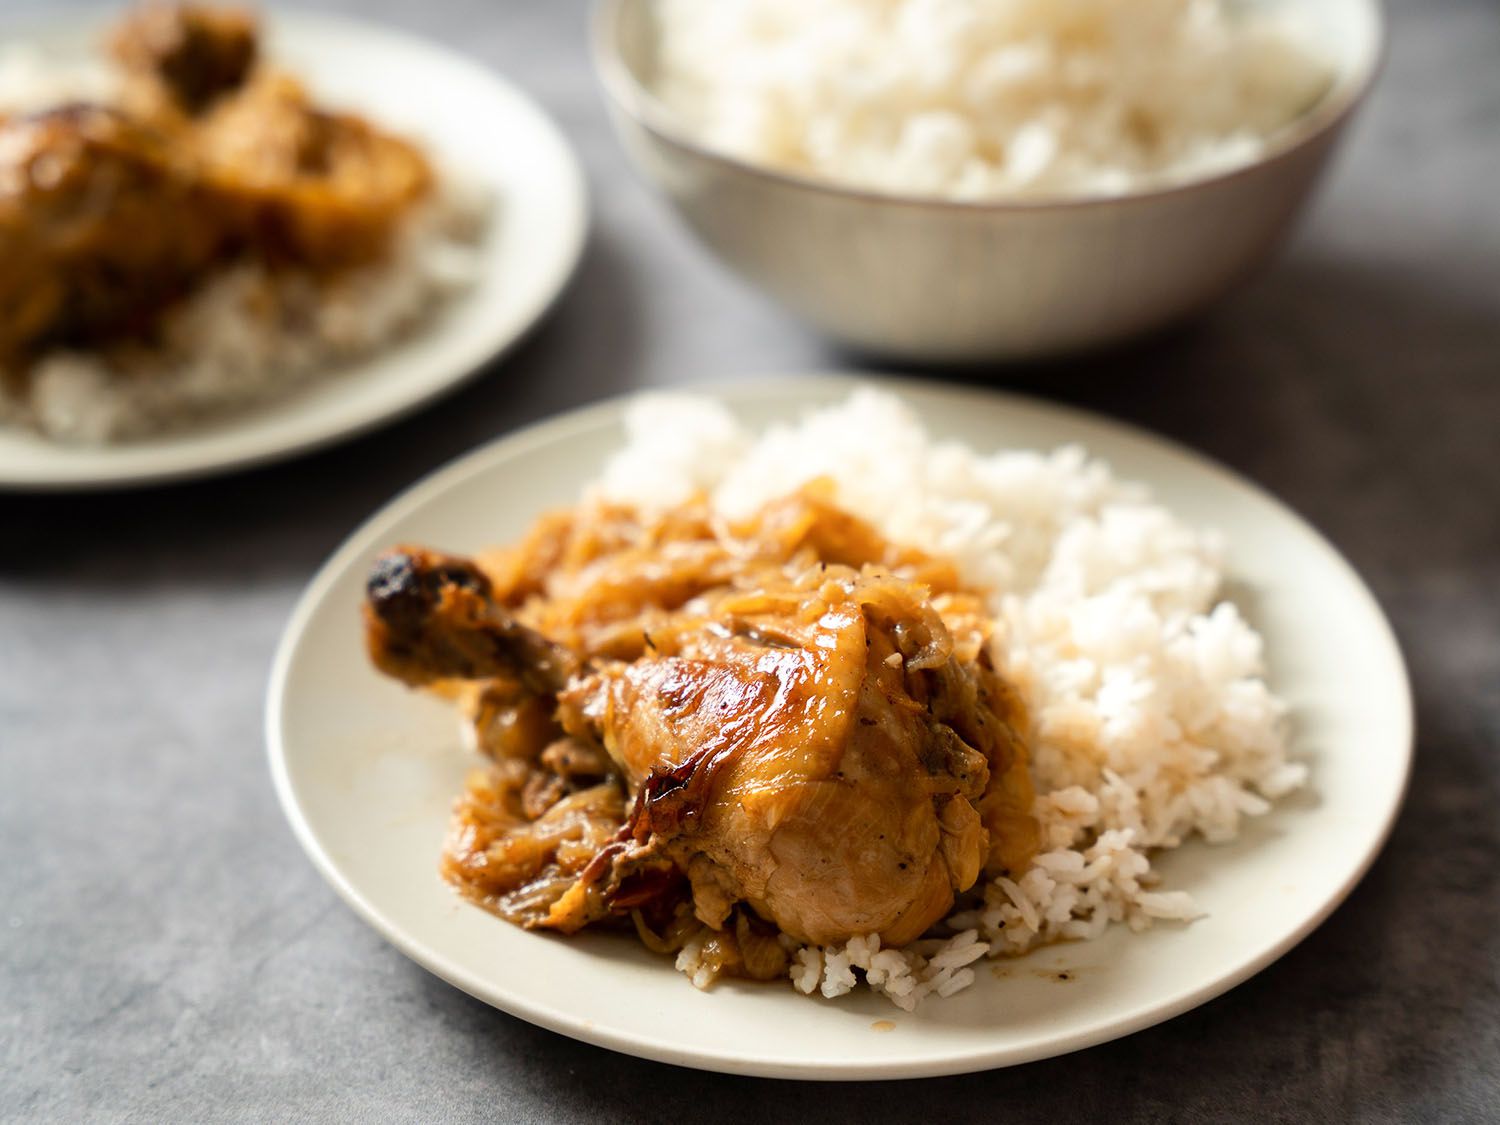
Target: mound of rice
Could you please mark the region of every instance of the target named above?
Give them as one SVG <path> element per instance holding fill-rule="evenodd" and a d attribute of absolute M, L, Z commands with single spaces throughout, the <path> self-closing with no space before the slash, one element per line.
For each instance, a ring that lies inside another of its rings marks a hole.
<path fill-rule="evenodd" d="M 255 263 L 242 264 L 215 275 L 170 315 L 161 344 L 128 356 L 104 357 L 94 352 L 56 351 L 41 358 L 29 372 L 25 397 L 10 392 L 0 379 L 0 422 L 29 427 L 54 440 L 97 445 L 155 433 L 271 398 L 372 354 L 421 326 L 450 297 L 474 284 L 479 274 L 479 246 L 492 204 L 484 189 L 447 169 L 439 169 L 440 190 L 407 219 L 387 261 L 321 286 L 304 274 L 270 271 Z M 40 111 L 73 100 L 108 103 L 118 96 L 119 77 L 105 62 L 53 57 L 26 43 L 0 48 L 0 114 Z"/>
<path fill-rule="evenodd" d="M 1254 160 L 1270 137 L 1313 105 L 1330 85 L 1330 69 L 1284 21 L 1233 9 L 1230 0 L 801 0 L 660 0 L 656 92 L 706 144 L 756 162 L 880 191 L 967 199 L 1051 195 L 1114 195 L 1209 174 Z"/>
<path fill-rule="evenodd" d="M 1186 527 L 1139 486 L 1122 482 L 1080 448 L 981 455 L 959 445 L 934 442 L 896 397 L 864 388 L 843 403 L 753 437 L 718 404 L 695 398 L 662 395 L 641 400 L 627 414 L 628 444 L 607 465 L 596 493 L 649 508 L 669 506 L 702 489 L 725 515 L 740 516 L 818 476 L 832 479 L 840 502 L 895 540 L 954 558 L 966 581 L 987 592 L 996 621 L 998 663 L 1029 704 L 1036 815 L 1043 828 L 1043 848 L 1028 871 L 987 884 L 947 920 L 943 934 L 900 949 L 882 949 L 873 934 L 838 947 L 793 949 L 792 982 L 802 992 L 838 997 L 863 982 L 908 1011 L 929 994 L 948 996 L 974 981 L 973 962 L 1063 939 L 1093 939 L 1116 921 L 1141 930 L 1160 919 L 1185 923 L 1200 915 L 1188 893 L 1161 887 L 1151 856 L 1196 835 L 1213 843 L 1235 839 L 1243 817 L 1259 815 L 1306 780 L 1306 766 L 1288 760 L 1284 707 L 1264 682 L 1261 639 L 1221 594 L 1223 546 L 1214 534 Z M 710 982 L 690 944 L 677 965 L 701 986 Z"/>

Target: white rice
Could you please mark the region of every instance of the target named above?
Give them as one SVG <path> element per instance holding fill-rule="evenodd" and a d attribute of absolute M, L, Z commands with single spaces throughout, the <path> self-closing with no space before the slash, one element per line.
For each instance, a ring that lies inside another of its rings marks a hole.
<path fill-rule="evenodd" d="M 1330 66 L 1304 44 L 1309 37 L 1285 18 L 1221 0 L 763 0 L 660 0 L 658 59 L 653 84 L 660 97 L 705 144 L 758 163 L 888 193 L 973 199 L 1049 195 L 1112 195 L 1207 175 L 1255 160 L 1272 137 L 1317 101 L 1330 84 Z"/>
<path fill-rule="evenodd" d="M 450 169 L 439 169 L 440 190 L 405 221 L 387 261 L 321 286 L 302 274 L 269 271 L 254 263 L 242 263 L 213 276 L 168 317 L 161 346 L 127 359 L 109 359 L 92 352 L 58 350 L 44 355 L 28 372 L 28 394 L 16 397 L 0 382 L 0 422 L 28 427 L 54 440 L 95 445 L 141 437 L 284 394 L 372 354 L 421 326 L 452 296 L 477 282 L 480 245 L 492 205 L 486 190 Z M 109 104 L 120 87 L 113 69 L 99 62 L 51 56 L 26 43 L 0 48 L 0 113 L 36 112 L 74 99 Z"/>
<path fill-rule="evenodd" d="M 1157 920 L 1187 922 L 1200 915 L 1189 894 L 1161 887 L 1151 857 L 1196 835 L 1212 843 L 1233 840 L 1244 817 L 1258 815 L 1306 780 L 1306 766 L 1288 759 L 1284 707 L 1265 684 L 1261 639 L 1222 595 L 1223 547 L 1217 535 L 1185 526 L 1138 485 L 1116 480 L 1106 466 L 1074 446 L 1047 453 L 1014 451 L 983 456 L 956 444 L 934 442 L 897 398 L 864 388 L 842 403 L 755 436 L 715 403 L 681 395 L 642 398 L 627 414 L 628 443 L 607 465 L 596 493 L 651 508 L 676 504 L 701 488 L 726 515 L 742 515 L 818 476 L 834 480 L 840 504 L 869 520 L 894 540 L 952 556 L 966 581 L 988 592 L 997 625 L 997 658 L 1030 707 L 1032 761 L 1043 850 L 1026 872 L 985 885 L 979 903 L 947 919 L 950 936 L 888 951 L 871 935 L 834 948 L 796 950 L 790 975 L 797 990 L 831 997 L 850 992 L 859 979 L 908 1011 L 929 994 L 948 996 L 972 983 L 974 958 L 1024 952 L 1044 942 L 1097 937 L 1114 921 L 1142 930 Z M 686 950 L 678 965 L 702 986 L 710 977 Z"/>

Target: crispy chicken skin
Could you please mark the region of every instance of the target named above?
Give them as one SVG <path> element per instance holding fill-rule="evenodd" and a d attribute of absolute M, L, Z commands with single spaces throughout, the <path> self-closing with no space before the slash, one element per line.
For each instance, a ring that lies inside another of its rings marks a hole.
<path fill-rule="evenodd" d="M 31 363 L 51 347 L 106 348 L 153 340 L 175 306 L 216 272 L 238 261 L 253 261 L 277 271 L 298 270 L 323 281 L 385 258 L 404 216 L 432 190 L 433 172 L 419 149 L 353 115 L 326 111 L 291 77 L 259 63 L 255 20 L 239 9 L 153 3 L 128 17 L 114 37 L 114 51 L 130 74 L 120 106 L 73 105 L 33 116 L 0 120 L 0 375 L 20 386 Z"/>
<path fill-rule="evenodd" d="M 992 666 L 983 614 L 947 564 L 892 546 L 813 486 L 730 528 L 696 502 L 656 517 L 599 505 L 545 518 L 519 547 L 471 562 L 407 547 L 384 556 L 373 568 L 365 610 L 370 651 L 376 666 L 409 684 L 458 687 L 494 767 L 476 776 L 457 808 L 443 869 L 462 891 L 516 922 L 564 930 L 631 914 L 647 943 L 690 925 L 710 933 L 727 968 L 757 976 L 784 962 L 764 942 L 778 930 L 799 942 L 829 944 L 876 932 L 887 944 L 909 943 L 942 919 L 980 874 L 1023 866 L 1036 846 L 1020 704 Z"/>

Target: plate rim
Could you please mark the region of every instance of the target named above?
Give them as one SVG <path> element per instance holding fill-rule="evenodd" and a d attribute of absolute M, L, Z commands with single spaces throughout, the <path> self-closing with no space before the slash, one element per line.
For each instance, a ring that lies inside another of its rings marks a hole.
<path fill-rule="evenodd" d="M 483 61 L 447 43 L 401 27 L 340 13 L 276 5 L 261 9 L 265 26 L 276 36 L 342 32 L 402 49 L 421 51 L 479 80 L 529 114 L 556 150 L 559 179 L 566 182 L 566 205 L 570 211 L 565 230 L 562 225 L 550 276 L 543 277 L 530 302 L 515 315 L 516 327 L 504 338 L 491 337 L 473 347 L 446 378 L 435 378 L 381 408 L 363 410 L 350 421 L 330 423 L 288 442 L 275 441 L 273 432 L 251 448 L 225 456 L 208 453 L 173 461 L 169 446 L 167 463 L 91 473 L 60 470 L 17 474 L 0 461 L 0 495 L 108 493 L 224 476 L 299 458 L 367 434 L 410 416 L 474 381 L 485 369 L 515 351 L 540 327 L 577 275 L 594 226 L 588 180 L 576 148 L 548 109 L 526 89 Z M 121 14 L 118 6 L 91 4 L 63 11 L 31 4 L 0 19 L 0 41 L 53 34 L 90 33 Z M 136 443 L 84 447 L 90 454 L 115 449 L 128 453 Z M 361 361 L 355 360 L 332 375 L 358 378 Z M 192 425 L 150 438 L 193 435 Z M 213 420 L 233 430 L 237 411 Z M 48 442 L 64 449 L 67 443 Z"/>
<path fill-rule="evenodd" d="M 1237 987 L 1281 958 L 1323 924 L 1361 882 L 1387 844 L 1409 792 L 1415 747 L 1415 707 L 1410 675 L 1397 635 L 1377 598 L 1344 554 L 1301 514 L 1254 481 L 1184 443 L 1114 417 L 1030 395 L 917 377 L 854 371 L 817 371 L 804 374 L 751 375 L 700 385 L 643 388 L 619 394 L 548 417 L 485 442 L 429 472 L 380 505 L 341 540 L 299 595 L 277 644 L 271 668 L 263 716 L 270 770 L 278 801 L 302 850 L 341 899 L 385 940 L 418 965 L 485 1004 L 555 1033 L 631 1056 L 717 1073 L 809 1081 L 884 1081 L 982 1072 L 1061 1056 L 1124 1037 L 1179 1016 Z M 528 998 L 508 995 L 391 923 L 346 878 L 320 844 L 294 793 L 282 738 L 288 673 L 302 637 L 330 590 L 368 546 L 361 541 L 380 526 L 401 520 L 498 459 L 514 456 L 618 416 L 626 403 L 653 392 L 703 395 L 730 406 L 774 398 L 778 392 L 846 391 L 868 385 L 900 396 L 962 402 L 979 396 L 1013 408 L 1042 411 L 1108 428 L 1133 441 L 1147 443 L 1213 477 L 1217 484 L 1267 504 L 1316 543 L 1334 563 L 1378 630 L 1401 686 L 1397 701 L 1401 725 L 1392 740 L 1400 748 L 1399 781 L 1360 857 L 1331 895 L 1283 937 L 1227 973 L 1199 987 L 1115 1021 L 1087 1027 L 1040 1042 L 896 1064 L 827 1063 L 787 1064 L 703 1046 L 689 1051 L 669 1041 L 618 1032 Z"/>

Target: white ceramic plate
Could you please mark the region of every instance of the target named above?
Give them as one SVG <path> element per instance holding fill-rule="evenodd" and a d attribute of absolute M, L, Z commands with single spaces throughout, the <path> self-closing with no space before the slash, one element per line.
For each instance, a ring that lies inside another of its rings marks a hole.
<path fill-rule="evenodd" d="M 158 437 L 98 449 L 54 443 L 10 427 L 0 427 L 0 488 L 43 490 L 113 487 L 199 476 L 287 457 L 372 428 L 449 391 L 523 336 L 558 296 L 581 254 L 587 223 L 586 193 L 579 165 L 561 134 L 537 106 L 512 86 L 464 56 L 401 33 L 335 17 L 278 11 L 267 16 L 268 54 L 304 78 L 321 101 L 368 115 L 377 123 L 422 141 L 437 157 L 487 186 L 495 200 L 482 251 L 482 277 L 412 338 L 291 393 L 248 410 Z M 100 35 L 115 14 L 54 15 L 0 26 L 0 43 L 32 42 L 53 53 L 82 55 L 97 52 Z"/>
<path fill-rule="evenodd" d="M 1135 430 L 1082 413 L 1006 395 L 890 382 L 937 433 L 985 450 L 1081 442 L 1126 477 L 1146 481 L 1178 514 L 1228 533 L 1232 576 L 1247 614 L 1266 636 L 1273 685 L 1294 707 L 1297 753 L 1312 765 L 1311 793 L 1290 799 L 1228 846 L 1188 845 L 1162 859 L 1171 886 L 1189 890 L 1210 914 L 1196 923 L 1132 934 L 1118 927 L 1100 941 L 1057 946 L 984 968 L 974 988 L 907 1015 L 872 994 L 813 1001 L 783 987 L 730 983 L 700 994 L 668 962 L 613 934 L 563 938 L 521 931 L 458 899 L 435 872 L 450 803 L 475 759 L 463 749 L 451 708 L 378 677 L 364 655 L 357 611 L 368 566 L 380 549 L 405 540 L 463 552 L 514 538 L 545 508 L 570 502 L 621 438 L 621 402 L 606 402 L 505 438 L 445 468 L 388 504 L 349 539 L 314 579 L 291 619 L 276 659 L 268 696 L 267 731 L 274 781 L 291 825 L 317 867 L 351 906 L 401 950 L 454 985 L 510 1013 L 571 1036 L 636 1055 L 725 1072 L 804 1078 L 894 1078 L 979 1070 L 1064 1053 L 1134 1031 L 1188 1010 L 1239 983 L 1284 953 L 1324 919 L 1360 879 L 1388 833 L 1403 795 L 1412 747 L 1410 696 L 1403 662 L 1386 621 L 1359 578 L 1325 540 L 1277 501 L 1209 461 Z M 848 380 L 821 377 L 750 384 L 717 392 L 744 420 L 759 424 L 847 394 Z"/>

